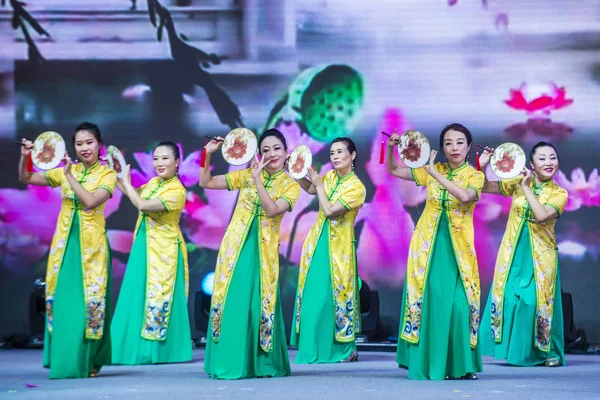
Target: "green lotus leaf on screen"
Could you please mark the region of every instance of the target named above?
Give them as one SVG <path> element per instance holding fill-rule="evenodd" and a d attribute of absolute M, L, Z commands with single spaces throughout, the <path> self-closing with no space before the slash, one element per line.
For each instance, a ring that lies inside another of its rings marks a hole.
<path fill-rule="evenodd" d="M 346 65 L 323 65 L 306 69 L 297 76 L 288 89 L 287 93 L 280 99 L 270 112 L 265 129 L 273 128 L 283 121 L 297 123 L 304 132 L 319 141 L 327 142 L 338 136 L 347 136 L 352 133 L 361 117 L 364 103 L 364 87 L 362 78 L 356 70 Z"/>

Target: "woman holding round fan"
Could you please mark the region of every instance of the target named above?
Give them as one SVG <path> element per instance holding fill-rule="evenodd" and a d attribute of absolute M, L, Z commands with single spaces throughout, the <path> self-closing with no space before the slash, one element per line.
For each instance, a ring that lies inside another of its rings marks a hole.
<path fill-rule="evenodd" d="M 492 286 L 482 321 L 481 337 L 484 354 L 493 356 L 497 359 L 505 359 L 509 364 L 523 366 L 544 365 L 550 367 L 565 365 L 563 317 L 558 254 L 554 229 L 557 220 L 564 210 L 568 196 L 567 191 L 552 180 L 559 169 L 559 157 L 555 147 L 551 143 L 540 142 L 531 149 L 529 160 L 533 172 L 525 169 L 518 177 L 496 181 L 485 180 L 483 191 L 512 197 L 512 203 L 505 233 L 498 254 Z M 493 149 L 487 148 L 480 160 L 482 168 L 489 164 Z"/>
<path fill-rule="evenodd" d="M 356 147 L 350 138 L 335 138 L 330 148 L 330 159 L 334 167 L 321 178 L 313 168 L 307 169 L 310 180 L 303 178 L 297 181 L 307 193 L 318 196 L 319 210 L 317 220 L 311 229 L 303 245 L 295 307 L 295 317 L 291 334 L 291 345 L 299 347 L 295 362 L 303 364 L 345 362 L 358 361 L 355 339 L 355 333 L 360 331 L 360 308 L 358 280 L 355 249 L 354 223 L 359 209 L 365 200 L 366 189 L 354 172 L 354 165 L 357 156 Z"/>
<path fill-rule="evenodd" d="M 402 301 L 397 354 L 397 361 L 400 367 L 408 368 L 408 379 L 430 379 L 434 380 L 458 378 L 477 379 L 476 373 L 482 370 L 481 354 L 476 342 L 479 319 L 480 285 L 477 260 L 475 253 L 473 223 L 473 211 L 484 183 L 484 174 L 470 166 L 466 160 L 472 141 L 472 134 L 465 126 L 456 123 L 447 126 L 441 131 L 439 143 L 448 162 L 434 163 L 437 152 L 431 151 L 428 166 L 417 168 L 400 166 L 396 160 L 394 150 L 403 137 L 393 134 L 388 141 L 386 165 L 389 173 L 402 179 L 415 181 L 417 185 L 426 186 L 428 193 L 425 208 L 416 226 L 409 248 Z M 415 146 L 418 141 L 411 140 Z"/>
<path fill-rule="evenodd" d="M 238 379 L 242 378 L 288 376 L 290 371 L 283 317 L 279 293 L 279 228 L 284 213 L 291 211 L 300 194 L 300 187 L 284 170 L 287 157 L 287 144 L 284 136 L 277 129 L 269 129 L 263 133 L 258 142 L 258 150 L 262 160 L 254 158 L 251 168 L 231 172 L 225 175 L 212 176 L 210 172 L 210 157 L 224 143 L 222 138 L 212 139 L 205 147 L 205 158 L 200 170 L 200 186 L 207 189 L 239 191 L 239 197 L 230 223 L 227 229 L 218 254 L 214 282 L 209 326 L 204 365 L 205 370 L 213 379 Z M 248 141 L 242 137 L 236 140 L 237 148 L 230 149 L 237 159 L 245 157 L 248 147 Z M 252 133 L 240 127 L 227 136 L 243 131 Z"/>
<path fill-rule="evenodd" d="M 95 124 L 83 123 L 74 130 L 73 141 L 77 157 L 81 162 L 74 165 L 66 152 L 64 158 L 64 168 L 56 168 L 43 172 L 29 172 L 26 166 L 33 144 L 23 139 L 19 169 L 19 178 L 22 183 L 42 186 L 61 187 L 62 204 L 50 250 L 46 278 L 46 323 L 44 345 L 43 364 L 50 369 L 50 378 L 86 378 L 97 374 L 101 366 L 111 362 L 110 336 L 111 307 L 111 283 L 110 252 L 106 235 L 104 209 L 107 200 L 112 196 L 117 177 L 115 172 L 99 163 L 99 153 L 102 143 L 100 130 Z M 49 145 L 46 156 L 52 159 L 56 148 Z"/>
<path fill-rule="evenodd" d="M 187 249 L 178 224 L 186 201 L 186 190 L 179 178 L 180 150 L 174 142 L 160 142 L 153 151 L 153 163 L 157 175 L 137 190 L 131 185 L 128 165 L 119 177 L 117 186 L 131 201 L 140 212 L 135 229 L 135 236 L 112 325 L 112 359 L 114 364 L 127 364 L 132 365 L 183 362 L 192 360 L 192 348 L 187 303 L 188 281 Z"/>

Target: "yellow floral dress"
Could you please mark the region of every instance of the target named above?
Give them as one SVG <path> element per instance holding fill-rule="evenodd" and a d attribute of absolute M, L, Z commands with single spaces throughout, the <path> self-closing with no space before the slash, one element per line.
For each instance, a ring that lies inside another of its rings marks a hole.
<path fill-rule="evenodd" d="M 116 309 L 112 326 L 113 350 L 113 364 L 145 364 L 190 361 L 192 357 L 191 339 L 187 306 L 188 286 L 188 272 L 187 249 L 179 225 L 180 218 L 186 202 L 186 190 L 178 176 L 165 180 L 155 176 L 138 190 L 142 198 L 148 200 L 158 198 L 162 203 L 165 211 L 153 212 L 140 212 L 136 226 L 134 242 Z"/>
<path fill-rule="evenodd" d="M 321 209 L 304 243 L 300 265 L 298 287 L 295 304 L 295 319 L 292 330 L 291 343 L 299 347 L 296 363 L 315 363 L 338 362 L 349 356 L 355 349 L 355 333 L 360 332 L 360 303 L 358 295 L 358 278 L 355 249 L 354 223 L 359 210 L 365 200 L 367 190 L 353 171 L 340 178 L 336 170 L 330 170 L 323 178 L 323 185 L 330 204 L 340 202 L 347 211 L 337 218 L 327 218 Z"/>
<path fill-rule="evenodd" d="M 50 378 L 80 378 L 87 377 L 92 367 L 110 363 L 110 347 L 108 331 L 112 312 L 110 294 L 110 252 L 106 235 L 104 211 L 105 203 L 93 209 L 87 209 L 80 203 L 65 176 L 63 168 L 57 168 L 44 173 L 48 184 L 53 187 L 61 187 L 62 205 L 50 250 L 46 278 L 46 340 L 44 344 L 44 365 L 50 368 Z M 92 193 L 100 189 L 113 193 L 117 177 L 115 172 L 97 162 L 86 169 L 82 163 L 72 166 L 72 176 L 79 181 L 83 188 Z"/>
<path fill-rule="evenodd" d="M 279 295 L 279 229 L 283 215 L 268 217 L 262 208 L 251 172 L 249 168 L 225 175 L 228 189 L 232 191 L 239 190 L 239 195 L 232 219 L 227 229 L 218 254 L 211 303 L 211 311 L 204 370 L 214 378 L 231 379 L 260 376 L 282 376 L 290 373 Z M 300 186 L 282 170 L 272 175 L 263 170 L 261 179 L 270 197 L 275 201 L 283 198 L 292 209 L 300 194 Z"/>
<path fill-rule="evenodd" d="M 475 351 L 480 317 L 480 282 L 474 243 L 473 212 L 484 184 L 484 175 L 467 164 L 452 169 L 445 163 L 436 163 L 436 170 L 457 186 L 464 189 L 472 189 L 478 194 L 474 201 L 462 204 L 423 168 L 411 170 L 416 184 L 428 187 L 428 195 L 425 208 L 417 224 L 410 244 L 406 270 L 405 287 L 402 301 L 401 318 L 397 357 L 400 366 L 408 368 L 410 379 L 443 379 L 447 376 L 458 377 L 481 370 L 481 356 Z M 433 357 L 431 352 L 442 352 L 444 355 L 437 354 Z"/>
<path fill-rule="evenodd" d="M 558 357 L 564 365 L 564 340 L 558 254 L 555 233 L 556 218 L 545 222 L 536 222 L 534 216 L 521 185 L 522 177 L 498 181 L 498 187 L 505 197 L 512 196 L 511 208 L 505 232 L 497 258 L 493 283 L 486 308 L 482 325 L 482 340 L 485 344 L 484 352 L 515 365 L 534 365 L 542 363 L 548 358 Z M 537 185 L 532 182 L 531 188 L 541 204 L 550 206 L 557 210 L 558 215 L 562 214 L 568 198 L 567 191 L 551 180 Z"/>

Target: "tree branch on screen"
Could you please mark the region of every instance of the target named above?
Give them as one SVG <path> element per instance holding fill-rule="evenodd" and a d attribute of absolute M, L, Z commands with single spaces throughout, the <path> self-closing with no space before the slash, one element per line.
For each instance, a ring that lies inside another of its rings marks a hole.
<path fill-rule="evenodd" d="M 26 42 L 28 45 L 28 61 L 35 63 L 39 63 L 45 61 L 39 50 L 30 35 L 26 23 L 40 35 L 50 38 L 51 36 L 39 23 L 24 7 L 25 3 L 17 0 L 8 0 L 13 10 L 13 14 L 11 22 L 13 30 L 21 29 Z M 2 6 L 6 6 L 6 0 L 1 1 Z"/>
<path fill-rule="evenodd" d="M 220 64 L 221 60 L 216 54 L 209 54 L 184 42 L 189 41 L 185 35 L 177 33 L 171 14 L 158 0 L 147 0 L 150 21 L 157 30 L 157 40 L 161 42 L 165 28 L 168 36 L 172 58 L 176 63 L 179 72 L 195 85 L 203 88 L 220 121 L 232 129 L 244 126 L 239 108 L 231 99 L 214 81 L 212 77 L 205 69 L 210 68 L 211 64 L 216 65 Z M 132 0 L 132 10 L 136 10 L 136 0 Z"/>

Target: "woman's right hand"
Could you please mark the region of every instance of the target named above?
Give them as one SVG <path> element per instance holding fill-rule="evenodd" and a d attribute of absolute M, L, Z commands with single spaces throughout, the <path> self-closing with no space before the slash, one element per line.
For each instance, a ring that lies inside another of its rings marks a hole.
<path fill-rule="evenodd" d="M 212 154 L 218 150 L 222 145 L 224 143 L 224 139 L 221 137 L 217 137 L 218 140 L 213 139 L 208 143 L 207 143 L 205 147 L 206 151 L 208 154 Z"/>
<path fill-rule="evenodd" d="M 388 147 L 392 147 L 391 148 L 398 146 L 398 145 L 400 141 L 400 135 L 397 134 L 397 129 L 395 129 L 393 133 L 389 139 L 388 140 Z"/>
<path fill-rule="evenodd" d="M 484 168 L 490 163 L 491 157 L 494 151 L 494 148 L 488 147 L 486 146 L 483 152 L 480 156 L 479 158 L 480 168 Z"/>
<path fill-rule="evenodd" d="M 28 156 L 31 152 L 33 147 L 33 143 L 30 141 L 24 138 L 22 140 L 23 145 L 21 145 L 21 156 Z"/>

